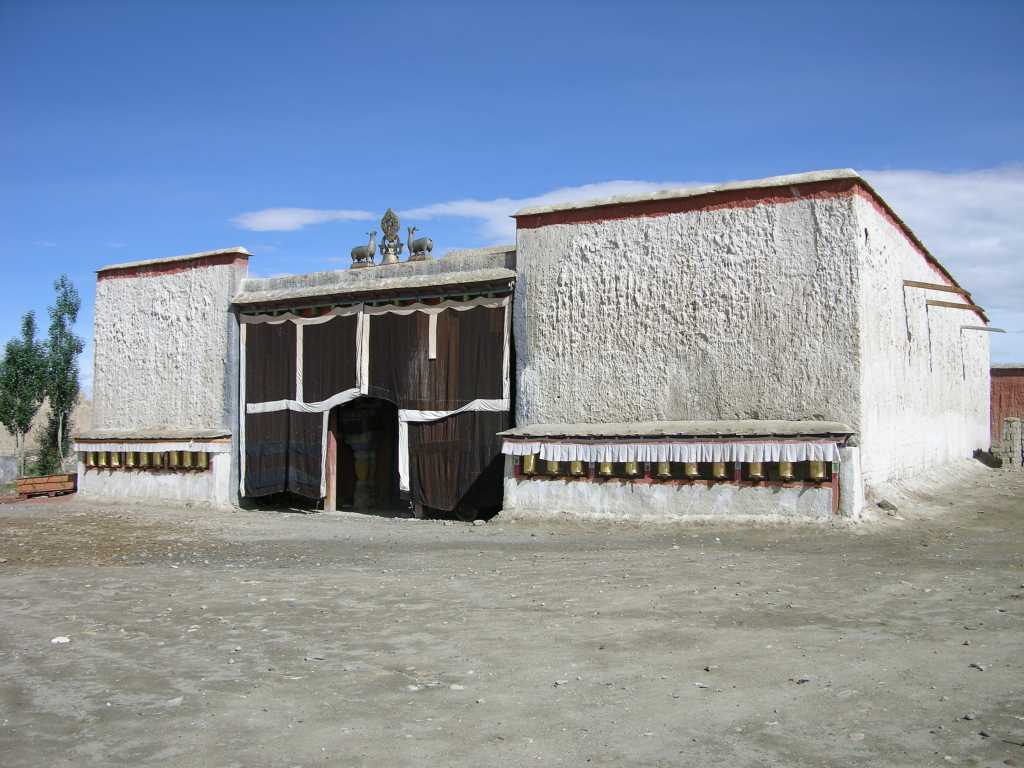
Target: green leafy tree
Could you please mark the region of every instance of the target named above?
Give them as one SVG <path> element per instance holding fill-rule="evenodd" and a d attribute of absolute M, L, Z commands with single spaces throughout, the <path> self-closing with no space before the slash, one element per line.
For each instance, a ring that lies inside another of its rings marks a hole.
<path fill-rule="evenodd" d="M 50 325 L 45 346 L 47 363 L 45 392 L 50 408 L 50 412 L 40 451 L 39 468 L 44 473 L 58 472 L 69 449 L 71 426 L 71 414 L 77 403 L 80 388 L 79 381 L 78 356 L 83 351 L 83 340 L 72 332 L 81 304 L 79 294 L 67 275 L 62 275 L 54 284 L 56 295 L 55 304 L 49 307 Z"/>
<path fill-rule="evenodd" d="M 44 397 L 47 368 L 45 347 L 35 339 L 36 323 L 34 313 L 29 311 L 23 316 L 21 337 L 7 342 L 0 366 L 0 422 L 15 437 L 20 473 L 25 474 L 25 439 Z"/>

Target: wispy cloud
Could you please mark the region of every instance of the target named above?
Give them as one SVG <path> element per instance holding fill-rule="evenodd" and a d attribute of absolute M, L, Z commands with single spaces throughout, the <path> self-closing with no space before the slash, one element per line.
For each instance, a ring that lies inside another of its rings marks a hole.
<path fill-rule="evenodd" d="M 284 208 L 270 208 L 262 210 L 242 213 L 231 220 L 238 227 L 252 231 L 295 231 L 310 225 L 338 221 L 371 220 L 375 218 L 373 213 L 359 210 L 335 209 Z"/>
<path fill-rule="evenodd" d="M 491 243 L 509 243 L 515 240 L 515 222 L 510 216 L 521 208 L 604 198 L 619 195 L 630 195 L 643 194 L 674 187 L 693 186 L 694 182 L 653 182 L 626 180 L 609 181 L 569 187 L 562 187 L 539 195 L 517 198 L 500 198 L 492 200 L 481 200 L 470 198 L 432 204 L 399 212 L 401 217 L 416 220 L 426 220 L 448 217 L 472 219 L 480 222 L 480 238 Z"/>

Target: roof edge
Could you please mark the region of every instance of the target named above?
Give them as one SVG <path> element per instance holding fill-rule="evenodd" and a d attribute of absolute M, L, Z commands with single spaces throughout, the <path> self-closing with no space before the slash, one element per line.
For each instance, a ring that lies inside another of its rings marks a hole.
<path fill-rule="evenodd" d="M 228 255 L 234 255 L 246 259 L 252 255 L 244 246 L 237 246 L 228 248 L 213 250 L 162 258 L 126 262 L 104 266 L 96 270 L 97 274 L 115 271 L 139 269 L 150 267 L 156 267 L 190 261 Z"/>

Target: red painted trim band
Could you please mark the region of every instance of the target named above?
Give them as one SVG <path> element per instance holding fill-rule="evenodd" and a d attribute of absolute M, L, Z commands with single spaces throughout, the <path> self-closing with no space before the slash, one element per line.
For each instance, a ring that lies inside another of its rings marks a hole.
<path fill-rule="evenodd" d="M 175 274 L 199 268 L 228 265 L 247 265 L 248 255 L 236 253 L 227 253 L 162 264 L 160 263 L 121 267 L 104 270 L 97 273 L 97 280 L 139 277 L 149 277 Z"/>

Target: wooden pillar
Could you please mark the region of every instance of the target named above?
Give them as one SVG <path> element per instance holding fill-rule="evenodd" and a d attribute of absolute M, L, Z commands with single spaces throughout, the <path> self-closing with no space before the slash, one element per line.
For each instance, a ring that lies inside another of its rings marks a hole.
<path fill-rule="evenodd" d="M 324 512 L 335 512 L 337 508 L 337 431 L 338 409 L 334 408 L 330 413 L 328 423 L 326 466 L 326 495 L 324 505 Z"/>

